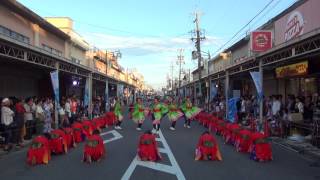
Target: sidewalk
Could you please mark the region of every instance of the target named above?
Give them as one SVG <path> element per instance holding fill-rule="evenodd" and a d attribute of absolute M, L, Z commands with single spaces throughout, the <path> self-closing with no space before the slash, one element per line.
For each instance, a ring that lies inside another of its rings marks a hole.
<path fill-rule="evenodd" d="M 3 148 L 0 148 L 0 158 L 8 154 L 19 151 L 24 150 L 24 149 L 29 147 L 32 141 L 33 140 L 25 140 L 24 145 L 24 147 L 16 147 L 14 144 L 12 148 L 8 153 L 8 151 L 4 151 Z"/>
<path fill-rule="evenodd" d="M 287 139 L 285 139 L 278 137 L 271 137 L 273 143 L 288 149 L 292 151 L 296 152 L 300 154 L 309 156 L 314 160 L 316 161 L 317 159 L 320 160 L 320 148 L 318 148 L 307 142 L 299 142 Z"/>

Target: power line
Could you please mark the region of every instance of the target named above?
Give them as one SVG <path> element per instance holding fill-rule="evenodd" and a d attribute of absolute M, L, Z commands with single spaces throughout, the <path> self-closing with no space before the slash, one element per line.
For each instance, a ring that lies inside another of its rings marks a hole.
<path fill-rule="evenodd" d="M 225 43 L 217 50 L 213 53 L 216 54 L 218 52 L 229 43 L 233 39 L 243 30 L 257 17 L 268 7 L 269 7 L 274 0 L 271 0 L 268 4 L 264 6 L 262 10 L 261 10 L 247 23 L 238 31 Z"/>
<path fill-rule="evenodd" d="M 128 31 L 120 29 L 104 26 L 90 23 L 82 21 L 82 20 L 72 18 L 73 21 L 78 23 L 97 28 L 113 32 L 118 32 L 134 35 L 144 36 L 160 38 L 163 37 L 163 36 L 148 34 L 141 33 Z M 45 13 L 49 15 L 54 17 L 58 17 L 59 16 L 50 12 L 44 11 L 40 9 L 36 8 L 32 8 L 33 10 Z M 184 34 L 179 34 L 171 36 L 168 37 L 179 37 L 184 36 L 189 34 L 187 33 L 182 33 Z"/>

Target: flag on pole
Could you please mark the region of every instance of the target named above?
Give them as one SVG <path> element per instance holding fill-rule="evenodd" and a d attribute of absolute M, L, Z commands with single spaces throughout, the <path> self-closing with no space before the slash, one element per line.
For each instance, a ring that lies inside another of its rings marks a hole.
<path fill-rule="evenodd" d="M 55 102 L 57 105 L 58 108 L 60 104 L 59 99 L 60 95 L 59 94 L 59 79 L 58 70 L 56 70 L 51 72 L 50 71 L 51 83 L 52 81 L 53 90 L 55 97 Z"/>
<path fill-rule="evenodd" d="M 260 72 L 254 71 L 255 72 L 250 72 L 250 74 L 254 82 L 257 92 L 259 99 L 261 99 L 263 95 L 262 86 L 260 74 Z"/>

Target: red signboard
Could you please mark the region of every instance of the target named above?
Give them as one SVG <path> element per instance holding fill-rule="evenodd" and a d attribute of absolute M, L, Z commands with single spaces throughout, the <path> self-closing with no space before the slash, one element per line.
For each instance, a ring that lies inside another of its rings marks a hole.
<path fill-rule="evenodd" d="M 267 50 L 272 48 L 272 32 L 270 31 L 255 31 L 251 33 L 251 47 L 252 51 L 261 52 L 263 52 Z"/>

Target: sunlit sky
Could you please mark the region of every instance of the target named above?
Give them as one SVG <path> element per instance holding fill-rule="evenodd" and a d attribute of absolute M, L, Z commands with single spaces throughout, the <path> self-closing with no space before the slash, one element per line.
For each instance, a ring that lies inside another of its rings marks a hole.
<path fill-rule="evenodd" d="M 119 49 L 122 53 L 122 57 L 119 63 L 125 68 L 135 68 L 144 75 L 146 83 L 157 89 L 165 86 L 167 75 L 170 74 L 170 65 L 172 61 L 176 62 L 179 48 L 184 48 L 185 63 L 183 67 L 186 71 L 189 69 L 193 70 L 197 66 L 196 61 L 191 60 L 191 52 L 194 48 L 194 44 L 190 39 L 190 31 L 194 29 L 194 13 L 196 10 L 202 13 L 200 24 L 201 28 L 205 30 L 206 36 L 206 40 L 202 42 L 202 50 L 213 54 L 239 30 L 253 18 L 265 6 L 272 0 L 162 0 L 79 0 L 75 1 L 71 0 L 18 0 L 23 4 L 38 14 L 43 17 L 50 17 L 54 16 L 65 17 L 69 17 L 74 20 L 74 29 L 81 35 L 92 45 L 102 49 L 113 50 Z M 273 0 L 269 7 L 248 26 L 233 40 L 224 48 L 226 48 L 244 36 L 246 32 L 250 32 L 264 23 L 294 3 L 297 0 Z M 174 72 L 177 77 L 178 68 L 176 66 Z"/>

